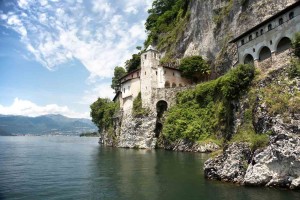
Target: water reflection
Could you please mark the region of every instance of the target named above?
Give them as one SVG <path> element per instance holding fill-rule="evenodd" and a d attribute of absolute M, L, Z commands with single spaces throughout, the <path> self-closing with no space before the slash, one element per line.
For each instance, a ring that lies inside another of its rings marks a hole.
<path fill-rule="evenodd" d="M 93 198 L 102 199 L 120 199 L 141 200 L 146 199 L 157 200 L 162 199 L 166 200 L 170 199 L 174 200 L 185 199 L 212 199 L 217 200 L 221 199 L 244 200 L 257 200 L 262 199 L 283 200 L 299 199 L 300 192 L 261 188 L 252 188 L 239 186 L 231 184 L 205 180 L 203 177 L 203 171 L 202 169 L 204 161 L 208 158 L 208 155 L 190 153 L 172 152 L 160 150 L 155 151 L 124 149 L 117 149 L 100 147 L 96 159 L 93 171 L 97 171 L 96 179 L 94 178 L 93 188 L 95 188 L 92 194 L 98 194 Z"/>

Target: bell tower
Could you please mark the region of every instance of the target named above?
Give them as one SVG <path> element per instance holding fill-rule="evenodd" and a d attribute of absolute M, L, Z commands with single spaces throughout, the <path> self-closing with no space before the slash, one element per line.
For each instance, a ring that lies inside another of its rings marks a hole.
<path fill-rule="evenodd" d="M 143 108 L 148 108 L 152 106 L 152 90 L 153 88 L 157 88 L 157 75 L 158 71 L 157 70 L 159 63 L 160 56 L 158 51 L 155 49 L 150 45 L 146 50 L 141 56 L 141 77 L 140 75 L 141 83 L 141 92 L 142 104 Z"/>

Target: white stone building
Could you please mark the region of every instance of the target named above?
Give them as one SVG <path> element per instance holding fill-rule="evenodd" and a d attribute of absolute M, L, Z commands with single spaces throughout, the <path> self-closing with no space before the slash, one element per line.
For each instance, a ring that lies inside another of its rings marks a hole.
<path fill-rule="evenodd" d="M 291 41 L 295 33 L 300 31 L 300 1 L 298 1 L 264 21 L 255 26 L 232 40 L 231 43 L 236 43 L 238 50 L 238 59 L 239 63 L 254 63 L 256 67 L 265 68 L 269 68 L 274 66 L 279 67 L 278 65 L 287 59 L 289 59 L 289 54 L 291 45 Z"/>
<path fill-rule="evenodd" d="M 163 100 L 167 102 L 166 98 L 162 99 L 158 99 L 157 94 L 157 89 L 170 89 L 179 88 L 191 85 L 191 81 L 185 78 L 181 77 L 181 72 L 174 67 L 161 65 L 159 61 L 161 57 L 160 53 L 150 45 L 147 49 L 141 56 L 141 68 L 133 71 L 129 73 L 120 79 L 121 84 L 120 86 L 120 90 L 113 99 L 120 102 L 120 107 L 124 114 L 129 114 L 132 112 L 133 102 L 141 91 L 141 95 L 142 103 L 143 108 L 148 108 L 154 111 L 159 100 Z"/>

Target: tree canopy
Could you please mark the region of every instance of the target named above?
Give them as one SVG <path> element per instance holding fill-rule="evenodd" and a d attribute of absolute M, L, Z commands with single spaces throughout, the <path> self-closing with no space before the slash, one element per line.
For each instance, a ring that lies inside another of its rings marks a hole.
<path fill-rule="evenodd" d="M 114 102 L 107 98 L 99 98 L 90 106 L 91 110 L 90 115 L 92 117 L 92 121 L 98 128 L 100 133 L 101 132 L 102 132 L 109 129 L 109 127 L 112 127 L 113 123 L 113 116 L 115 112 L 118 108 L 118 103 L 114 103 Z"/>
<path fill-rule="evenodd" d="M 117 66 L 116 68 L 115 66 L 114 72 L 114 76 L 112 77 L 112 81 L 111 88 L 115 90 L 115 92 L 117 92 L 119 88 L 120 84 L 119 79 L 125 75 L 126 75 L 126 70 L 122 67 Z"/>
<path fill-rule="evenodd" d="M 194 81 L 198 81 L 198 79 L 210 73 L 210 67 L 204 59 L 200 56 L 190 56 L 192 57 L 187 57 L 182 59 L 179 68 L 182 72 L 182 75 L 187 78 L 193 79 Z"/>
<path fill-rule="evenodd" d="M 137 69 L 140 68 L 141 62 L 141 53 L 137 53 L 139 54 L 133 54 L 131 59 L 127 60 L 125 63 L 126 69 L 128 73 Z"/>
<path fill-rule="evenodd" d="M 152 6 L 152 8 L 148 10 L 149 15 L 146 21 L 145 26 L 149 34 L 147 39 L 145 42 L 145 46 L 147 46 L 152 43 L 156 45 L 158 43 L 159 43 L 160 34 L 164 34 L 164 35 L 174 28 L 179 19 L 185 16 L 187 9 L 189 1 L 190 0 L 154 0 Z"/>

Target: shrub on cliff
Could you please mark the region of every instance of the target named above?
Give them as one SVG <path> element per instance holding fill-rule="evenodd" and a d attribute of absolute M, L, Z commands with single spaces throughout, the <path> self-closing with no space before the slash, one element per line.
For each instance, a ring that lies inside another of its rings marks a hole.
<path fill-rule="evenodd" d="M 122 67 L 117 66 L 116 68 L 115 66 L 114 72 L 114 76 L 112 77 L 112 81 L 111 88 L 115 90 L 116 93 L 119 89 L 120 85 L 119 79 L 125 75 L 126 73 L 125 69 Z"/>
<path fill-rule="evenodd" d="M 132 113 L 134 117 L 138 117 L 147 116 L 149 112 L 148 111 L 147 109 L 143 108 L 142 109 L 142 105 L 141 92 L 139 92 L 138 96 L 135 98 L 133 102 L 133 106 Z"/>
<path fill-rule="evenodd" d="M 192 57 L 187 57 L 182 59 L 180 64 L 179 68 L 182 72 L 182 75 L 187 78 L 193 79 L 196 82 L 200 79 L 206 76 L 210 73 L 210 67 L 204 59 L 200 56 L 190 56 Z"/>
<path fill-rule="evenodd" d="M 163 129 L 163 134 L 165 138 L 171 141 L 174 141 L 178 139 L 188 139 L 192 141 L 203 140 L 208 138 L 227 139 L 229 138 L 231 132 L 233 111 L 232 101 L 237 100 L 242 93 L 246 90 L 254 77 L 255 68 L 251 65 L 239 65 L 220 78 L 198 85 L 195 89 L 182 92 L 177 95 L 177 105 L 171 108 L 167 114 L 166 120 Z"/>
<path fill-rule="evenodd" d="M 119 104 L 114 102 L 107 98 L 98 98 L 94 103 L 90 105 L 91 110 L 90 115 L 92 118 L 93 123 L 98 127 L 100 133 L 108 129 L 113 126 L 113 117 L 115 113 L 119 108 Z"/>

